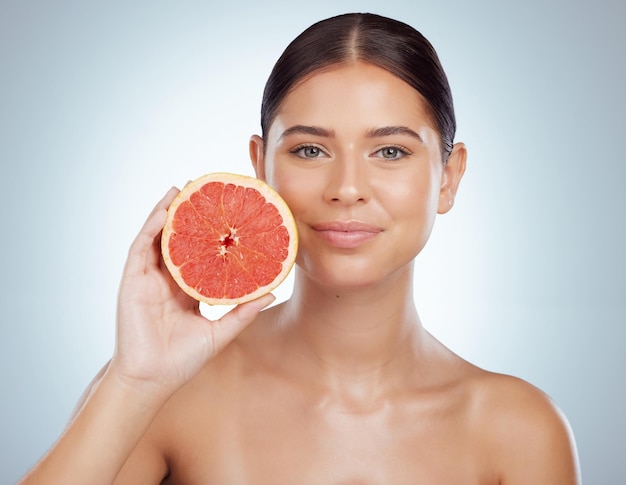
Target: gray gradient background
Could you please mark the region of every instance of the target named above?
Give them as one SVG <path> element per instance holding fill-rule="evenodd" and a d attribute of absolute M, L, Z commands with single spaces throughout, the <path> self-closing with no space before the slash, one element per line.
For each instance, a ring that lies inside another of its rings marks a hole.
<path fill-rule="evenodd" d="M 315 20 L 346 11 L 371 11 L 402 19 L 422 31 L 436 46 L 453 87 L 459 126 L 457 139 L 467 142 L 470 154 L 468 171 L 453 212 L 438 219 L 432 239 L 418 262 L 416 296 L 425 326 L 460 355 L 485 368 L 523 377 L 549 393 L 567 414 L 577 438 L 586 484 L 626 484 L 625 416 L 626 269 L 624 113 L 626 109 L 626 14 L 623 1 L 406 1 L 232 2 L 232 7 L 204 2 L 56 2 L 3 0 L 0 5 L 0 184 L 3 201 L 0 267 L 0 483 L 13 483 L 55 441 L 82 390 L 113 351 L 116 290 L 128 246 L 154 203 L 170 187 L 215 169 L 251 173 L 246 150 L 249 135 L 257 132 L 261 89 L 272 65 L 289 40 Z M 289 281 L 277 293 L 282 300 L 289 294 Z"/>

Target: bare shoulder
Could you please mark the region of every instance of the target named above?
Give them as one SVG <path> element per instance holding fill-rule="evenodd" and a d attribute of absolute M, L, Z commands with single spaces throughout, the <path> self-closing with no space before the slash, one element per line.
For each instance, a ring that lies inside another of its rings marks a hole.
<path fill-rule="evenodd" d="M 572 431 L 564 414 L 547 394 L 525 381 L 511 376 L 480 371 L 472 379 L 472 420 L 479 430 L 491 457 L 495 458 L 503 484 L 575 485 L 581 483 L 575 443 Z"/>

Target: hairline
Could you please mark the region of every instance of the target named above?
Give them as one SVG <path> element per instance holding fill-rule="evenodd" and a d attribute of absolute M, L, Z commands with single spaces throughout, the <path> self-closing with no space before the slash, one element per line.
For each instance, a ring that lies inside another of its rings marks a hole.
<path fill-rule="evenodd" d="M 286 98 L 297 88 L 318 74 L 328 72 L 345 67 L 354 66 L 360 64 L 370 65 L 382 69 L 408 85 L 418 96 L 432 127 L 438 133 L 440 140 L 440 149 L 442 156 L 445 153 L 443 135 L 440 131 L 435 117 L 433 108 L 421 92 L 387 66 L 382 63 L 367 58 L 358 54 L 354 43 L 358 34 L 356 27 L 350 41 L 350 48 L 352 55 L 341 60 L 332 61 L 313 69 L 300 77 L 297 81 L 292 84 L 282 97 L 281 102 L 277 105 L 267 126 L 267 132 L 263 134 L 263 154 L 266 155 L 266 148 L 265 137 L 269 134 L 271 127 L 278 116 Z"/>

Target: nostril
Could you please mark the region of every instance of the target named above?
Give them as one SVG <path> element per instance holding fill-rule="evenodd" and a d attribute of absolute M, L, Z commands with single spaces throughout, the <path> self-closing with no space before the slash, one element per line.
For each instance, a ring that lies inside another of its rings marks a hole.
<path fill-rule="evenodd" d="M 355 160 L 355 163 L 337 163 L 334 167 L 333 173 L 328 173 L 329 177 L 325 193 L 325 199 L 329 202 L 335 204 L 347 204 L 362 203 L 368 200 L 370 196 L 370 189 L 369 180 L 366 173 L 362 171 L 362 167 L 357 165 Z"/>

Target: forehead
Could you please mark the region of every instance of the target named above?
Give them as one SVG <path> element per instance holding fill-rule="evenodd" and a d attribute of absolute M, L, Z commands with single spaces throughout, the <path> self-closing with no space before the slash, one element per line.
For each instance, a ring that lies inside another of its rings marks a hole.
<path fill-rule="evenodd" d="M 323 126 L 328 123 L 368 124 L 372 127 L 382 125 L 396 125 L 415 126 L 425 124 L 432 127 L 423 97 L 410 85 L 385 69 L 368 63 L 356 62 L 342 64 L 316 71 L 296 84 L 282 101 L 273 124 L 290 124 L 296 122 Z"/>

